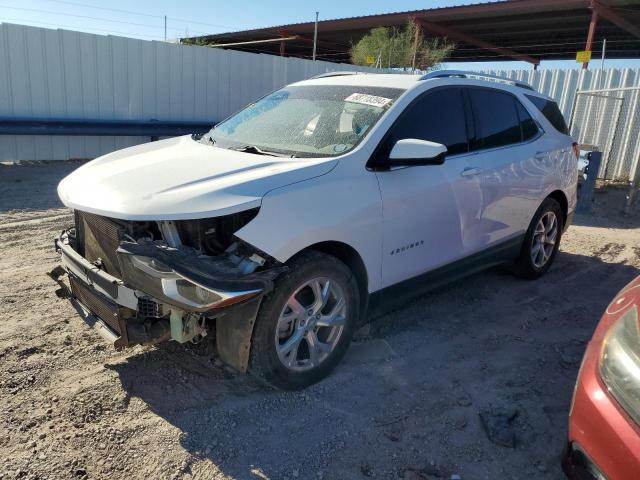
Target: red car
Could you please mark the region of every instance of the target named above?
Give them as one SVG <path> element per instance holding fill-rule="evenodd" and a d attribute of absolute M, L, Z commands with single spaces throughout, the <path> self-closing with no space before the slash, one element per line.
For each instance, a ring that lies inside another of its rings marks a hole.
<path fill-rule="evenodd" d="M 620 291 L 608 306 L 586 350 L 579 373 L 571 406 L 569 424 L 569 441 L 563 460 L 563 468 L 567 476 L 572 479 L 623 480 L 640 479 L 640 315 L 640 276 Z"/>

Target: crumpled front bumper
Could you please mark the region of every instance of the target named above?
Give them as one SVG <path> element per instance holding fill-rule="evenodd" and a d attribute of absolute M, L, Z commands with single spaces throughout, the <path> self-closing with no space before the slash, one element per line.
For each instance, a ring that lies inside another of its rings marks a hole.
<path fill-rule="evenodd" d="M 184 327 L 183 319 L 199 317 L 216 318 L 223 315 L 230 307 L 239 305 L 260 297 L 272 287 L 272 281 L 282 269 L 276 268 L 242 276 L 228 259 L 202 258 L 193 253 L 154 244 L 145 245 L 123 242 L 117 252 L 123 279 L 116 278 L 84 258 L 74 249 L 72 229 L 61 233 L 55 240 L 56 251 L 60 252 L 62 264 L 69 276 L 71 295 L 86 322 L 94 326 L 103 337 L 119 348 L 135 344 L 154 343 L 170 338 L 183 342 L 189 332 L 176 330 Z M 150 305 L 154 305 L 156 310 L 162 312 L 162 318 L 155 318 L 151 321 L 144 317 Z"/>

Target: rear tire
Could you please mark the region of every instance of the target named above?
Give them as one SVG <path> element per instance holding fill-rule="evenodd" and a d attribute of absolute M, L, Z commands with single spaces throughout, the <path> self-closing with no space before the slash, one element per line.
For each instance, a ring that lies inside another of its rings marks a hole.
<path fill-rule="evenodd" d="M 518 276 L 528 279 L 535 279 L 541 276 L 549 270 L 556 256 L 559 247 L 565 221 L 561 206 L 555 199 L 548 197 L 543 202 L 536 212 L 529 226 L 522 245 L 520 254 L 514 263 L 511 270 Z"/>
<path fill-rule="evenodd" d="M 264 297 L 257 316 L 252 341 L 249 371 L 259 379 L 276 388 L 287 390 L 296 390 L 304 388 L 325 378 L 338 364 L 348 349 L 359 315 L 359 290 L 355 277 L 346 265 L 333 256 L 314 251 L 308 251 L 298 256 L 290 263 L 288 272 L 278 278 L 272 291 Z"/>

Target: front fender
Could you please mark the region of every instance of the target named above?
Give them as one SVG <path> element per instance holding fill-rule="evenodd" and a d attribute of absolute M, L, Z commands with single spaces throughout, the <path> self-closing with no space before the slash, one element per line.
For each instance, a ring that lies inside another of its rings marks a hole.
<path fill-rule="evenodd" d="M 334 241 L 346 244 L 356 250 L 364 262 L 367 273 L 369 290 L 374 291 L 381 287 L 382 220 L 382 203 L 375 174 L 362 168 L 350 168 L 358 162 L 346 160 L 326 175 L 272 190 L 263 198 L 261 210 L 254 219 L 237 232 L 236 236 L 283 263 L 304 249 L 320 242 Z"/>

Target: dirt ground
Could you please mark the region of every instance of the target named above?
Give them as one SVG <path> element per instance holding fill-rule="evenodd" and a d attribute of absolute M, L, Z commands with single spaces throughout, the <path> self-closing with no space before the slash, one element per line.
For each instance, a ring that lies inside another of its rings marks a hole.
<path fill-rule="evenodd" d="M 463 479 L 561 479 L 559 459 L 565 440 L 568 407 L 582 352 L 602 312 L 615 293 L 640 272 L 640 215 L 622 217 L 623 190 L 599 190 L 593 215 L 579 216 L 562 241 L 561 250 L 550 273 L 536 282 L 522 281 L 498 270 L 482 273 L 413 300 L 401 309 L 377 318 L 361 330 L 345 361 L 330 378 L 300 393 L 269 391 L 246 376 L 233 373 L 214 360 L 204 347 L 167 344 L 117 352 L 82 322 L 68 301 L 55 296 L 56 284 L 46 275 L 57 263 L 52 236 L 72 221 L 71 213 L 60 204 L 54 191 L 59 180 L 78 165 L 62 164 L 45 166 L 0 166 L 0 479 L 159 479 L 182 478 L 213 479 L 436 479 L 458 475 Z M 479 412 L 514 412 L 515 449 L 491 443 L 482 427 Z"/>

